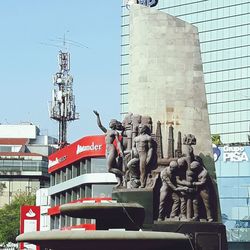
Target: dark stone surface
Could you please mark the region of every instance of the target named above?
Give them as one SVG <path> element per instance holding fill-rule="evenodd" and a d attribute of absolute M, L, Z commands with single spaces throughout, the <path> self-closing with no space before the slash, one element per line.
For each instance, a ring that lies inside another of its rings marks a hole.
<path fill-rule="evenodd" d="M 143 188 L 141 189 L 114 189 L 112 193 L 112 198 L 118 202 L 121 203 L 135 202 L 143 206 L 145 210 L 145 217 L 144 224 L 153 224 L 154 218 L 154 208 L 154 204 L 157 202 L 154 202 L 154 198 L 153 191 L 152 189 Z"/>
<path fill-rule="evenodd" d="M 43 248 L 47 248 L 55 250 L 73 249 L 76 250 L 97 250 L 101 249 L 110 250 L 127 250 L 131 249 L 142 250 L 164 250 L 168 249 L 177 250 L 193 250 L 188 237 L 184 234 L 157 232 L 126 231 L 45 231 L 43 232 L 31 232 L 20 235 L 16 238 L 17 242 L 28 242 L 39 245 Z"/>
<path fill-rule="evenodd" d="M 175 222 L 171 221 L 169 222 L 163 221 L 165 222 L 155 222 L 152 226 L 152 231 L 170 232 L 174 232 L 188 234 L 190 237 L 192 242 L 195 247 L 194 249 L 201 250 L 199 249 L 206 250 L 226 250 L 228 249 L 226 237 L 226 230 L 224 225 L 220 223 L 212 222 Z"/>
<path fill-rule="evenodd" d="M 250 242 L 228 242 L 228 250 L 249 250 L 250 248 Z"/>
<path fill-rule="evenodd" d="M 75 203 L 73 204 L 67 204 L 60 206 L 60 211 L 62 215 L 66 215 L 72 217 L 79 218 L 92 219 L 96 219 L 96 230 L 105 230 L 117 228 L 124 228 L 127 230 L 139 230 L 143 223 L 145 215 L 144 207 L 136 203 Z"/>

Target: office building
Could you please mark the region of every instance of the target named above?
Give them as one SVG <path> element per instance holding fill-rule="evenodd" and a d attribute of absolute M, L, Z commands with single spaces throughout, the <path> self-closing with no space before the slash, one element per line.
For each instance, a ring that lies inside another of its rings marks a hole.
<path fill-rule="evenodd" d="M 48 155 L 55 151 L 57 142 L 55 138 L 45 135 L 41 135 L 38 126 L 31 124 L 20 124 L 18 125 L 0 125 L 0 205 L 9 204 L 15 195 L 26 193 L 31 193 L 35 194 L 38 189 L 50 186 L 49 185 L 48 164 Z"/>
<path fill-rule="evenodd" d="M 249 249 L 250 229 L 250 203 L 249 205 L 250 197 L 250 146 L 225 146 L 223 147 L 216 147 L 215 151 L 216 169 L 218 186 L 219 190 L 222 218 L 223 223 L 226 225 L 227 235 L 227 239 L 229 242 L 230 249 Z M 238 245 L 240 241 L 241 246 Z"/>
<path fill-rule="evenodd" d="M 50 215 L 51 229 L 69 229 L 76 228 L 95 229 L 95 221 L 87 219 L 78 219 L 60 214 L 60 205 L 78 202 L 99 202 L 111 200 L 112 189 L 117 182 L 115 175 L 107 172 L 105 153 L 106 148 L 105 141 L 105 135 L 101 136 L 90 136 L 84 137 L 77 141 L 61 149 L 49 156 L 49 163 L 50 185 L 48 192 L 50 196 L 50 204 L 51 208 L 48 209 L 48 214 Z"/>

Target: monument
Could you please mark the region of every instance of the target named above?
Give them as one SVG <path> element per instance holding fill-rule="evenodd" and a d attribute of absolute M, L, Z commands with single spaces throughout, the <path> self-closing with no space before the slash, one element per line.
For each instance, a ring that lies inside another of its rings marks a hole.
<path fill-rule="evenodd" d="M 197 28 L 179 19 L 154 9 L 133 3 L 130 7 L 130 79 L 128 93 L 129 113 L 125 116 L 122 122 L 112 119 L 108 129 L 103 126 L 98 112 L 94 111 L 98 127 L 105 133 L 106 145 L 107 171 L 114 174 L 117 179 L 117 184 L 113 190 L 111 203 L 101 204 L 70 204 L 60 206 L 61 212 L 73 217 L 96 219 L 97 232 L 38 232 L 34 235 L 26 234 L 19 236 L 16 240 L 37 243 L 44 247 L 56 249 L 69 249 L 73 239 L 75 249 L 96 249 L 102 247 L 113 249 L 126 249 L 130 247 L 138 249 L 182 249 L 227 250 L 225 228 L 220 219 L 220 210 L 214 165 L 203 74 L 198 34 Z M 125 232 L 102 231 L 102 230 L 124 228 Z"/>

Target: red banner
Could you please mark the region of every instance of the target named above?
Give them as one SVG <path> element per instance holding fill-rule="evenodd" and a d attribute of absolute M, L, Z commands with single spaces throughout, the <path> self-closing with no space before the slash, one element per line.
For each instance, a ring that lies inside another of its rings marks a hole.
<path fill-rule="evenodd" d="M 23 233 L 36 231 L 40 231 L 40 207 L 38 206 L 22 206 L 20 209 L 20 231 L 21 235 Z M 21 244 L 20 242 L 20 249 L 26 249 L 35 250 L 39 250 L 40 248 L 41 247 L 31 244 L 22 242 Z"/>
<path fill-rule="evenodd" d="M 81 139 L 64 148 L 61 149 L 54 153 L 49 156 L 49 168 L 48 172 L 51 173 L 72 163 L 83 158 L 92 157 L 100 157 L 105 156 L 106 145 L 105 144 L 105 137 L 104 135 L 101 135 L 97 136 L 90 136 L 84 137 Z"/>

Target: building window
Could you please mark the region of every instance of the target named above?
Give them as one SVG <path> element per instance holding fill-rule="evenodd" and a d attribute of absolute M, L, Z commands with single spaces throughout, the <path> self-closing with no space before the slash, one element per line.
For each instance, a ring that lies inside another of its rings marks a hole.
<path fill-rule="evenodd" d="M 92 196 L 93 198 L 97 198 L 112 197 L 112 192 L 114 185 L 112 184 L 93 184 L 92 187 Z"/>
<path fill-rule="evenodd" d="M 106 159 L 104 158 L 92 158 L 91 161 L 91 173 L 106 173 L 107 171 L 106 163 Z"/>

